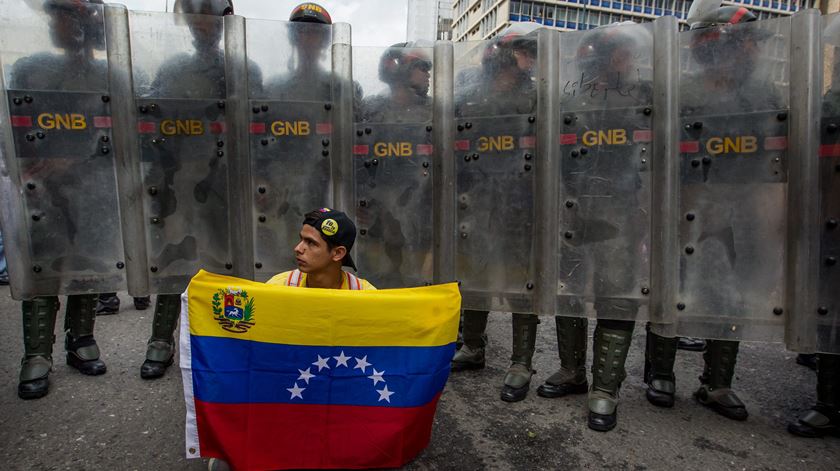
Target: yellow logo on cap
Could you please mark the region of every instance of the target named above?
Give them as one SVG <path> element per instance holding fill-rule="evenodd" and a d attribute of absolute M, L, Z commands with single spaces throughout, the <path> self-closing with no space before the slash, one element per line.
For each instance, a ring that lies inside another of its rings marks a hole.
<path fill-rule="evenodd" d="M 336 234 L 338 230 L 338 223 L 333 219 L 327 219 L 322 222 L 321 226 L 321 230 L 324 234 L 328 236 L 332 236 Z"/>

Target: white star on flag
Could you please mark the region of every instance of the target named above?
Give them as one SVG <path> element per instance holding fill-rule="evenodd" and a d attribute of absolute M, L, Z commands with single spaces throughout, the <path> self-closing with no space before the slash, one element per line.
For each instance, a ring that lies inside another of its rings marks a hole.
<path fill-rule="evenodd" d="M 318 366 L 318 370 L 319 372 L 324 368 L 330 369 L 330 368 L 328 364 L 329 357 L 325 358 L 320 357 L 320 355 L 318 355 L 318 359 L 317 361 L 312 363 L 312 365 Z"/>
<path fill-rule="evenodd" d="M 307 370 L 298 370 L 300 373 L 298 380 L 304 380 L 308 386 L 309 379 L 310 379 L 316 376 L 310 372 L 310 368 L 305 369 Z"/>
<path fill-rule="evenodd" d="M 374 384 L 375 387 L 380 381 L 385 382 L 383 378 L 385 371 L 378 372 L 374 367 L 373 370 L 373 375 L 369 376 L 368 377 L 368 378 L 373 380 Z"/>
<path fill-rule="evenodd" d="M 307 388 L 301 388 L 297 385 L 296 381 L 293 388 L 287 388 L 287 389 L 291 394 L 290 400 L 295 398 L 296 397 L 300 397 L 298 398 L 303 399 L 301 393 Z M 382 394 L 381 391 L 380 394 Z M 381 396 L 380 399 L 381 401 Z"/>
<path fill-rule="evenodd" d="M 362 357 L 364 358 L 355 358 L 355 359 L 357 363 L 354 369 L 361 369 L 364 374 L 365 372 L 366 367 L 371 365 L 371 364 L 367 362 L 367 356 Z"/>
<path fill-rule="evenodd" d="M 382 389 L 384 390 L 377 390 L 380 396 L 378 401 L 382 401 L 383 399 L 390 403 L 390 396 L 394 394 L 394 392 L 389 391 L 386 384 L 386 386 Z"/>
<path fill-rule="evenodd" d="M 332 357 L 337 361 L 337 367 L 342 365 L 346 367 L 350 367 L 347 363 L 347 362 L 351 357 L 345 355 L 343 351 L 342 350 L 339 356 Z"/>

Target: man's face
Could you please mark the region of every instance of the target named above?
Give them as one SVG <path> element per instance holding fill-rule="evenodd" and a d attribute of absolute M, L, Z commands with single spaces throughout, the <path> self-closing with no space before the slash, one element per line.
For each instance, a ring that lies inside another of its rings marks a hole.
<path fill-rule="evenodd" d="M 337 261 L 341 261 L 345 252 L 344 247 L 337 247 L 330 249 L 318 230 L 308 224 L 304 224 L 301 229 L 300 234 L 300 241 L 294 248 L 297 266 L 302 272 L 307 273 L 317 272 L 326 268 Z"/>
<path fill-rule="evenodd" d="M 430 86 L 430 72 L 426 67 L 416 66 L 411 69 L 409 77 L 409 86 L 420 96 L 427 96 Z"/>

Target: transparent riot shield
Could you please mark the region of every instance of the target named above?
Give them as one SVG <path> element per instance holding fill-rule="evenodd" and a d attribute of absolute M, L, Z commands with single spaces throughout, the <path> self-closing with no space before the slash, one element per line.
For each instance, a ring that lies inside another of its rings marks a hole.
<path fill-rule="evenodd" d="M 652 58 L 653 42 L 652 25 L 624 25 L 563 35 L 559 87 L 562 110 L 558 133 L 560 147 L 558 259 L 559 267 L 557 314 L 626 320 L 645 319 L 649 292 L 650 202 L 650 158 L 652 154 Z"/>
<path fill-rule="evenodd" d="M 299 240 L 299 232 L 306 213 L 314 209 L 331 206 L 330 163 L 332 117 L 331 28 L 321 24 L 247 20 L 247 48 L 250 62 L 262 71 L 266 83 L 249 73 L 249 97 L 252 114 L 250 126 L 251 173 L 255 271 L 257 280 L 265 280 L 280 272 L 293 269 L 295 261 L 293 249 Z"/>
<path fill-rule="evenodd" d="M 505 48 L 497 48 L 496 40 L 455 44 L 455 110 L 457 131 L 455 135 L 457 219 L 456 277 L 461 281 L 463 307 L 467 309 L 533 312 L 533 244 L 535 176 L 533 171 L 536 137 L 536 91 L 534 81 L 537 71 L 534 63 L 510 61 Z"/>
<path fill-rule="evenodd" d="M 820 127 L 819 178 L 820 206 L 819 267 L 815 267 L 819 272 L 816 309 L 806 314 L 817 317 L 816 348 L 818 352 L 840 354 L 840 295 L 837 290 L 840 285 L 840 269 L 837 265 L 837 261 L 840 256 L 840 228 L 837 223 L 840 219 L 840 14 L 825 18 L 824 43 L 824 65 L 826 73 Z"/>
<path fill-rule="evenodd" d="M 780 341 L 784 333 L 787 169 L 788 66 L 789 19 L 778 19 L 685 32 L 680 35 L 681 57 L 680 100 L 681 135 L 679 192 L 681 213 L 679 224 L 680 260 L 677 311 L 679 335 L 734 340 Z"/>
<path fill-rule="evenodd" d="M 130 19 L 133 69 L 137 109 L 142 178 L 144 189 L 143 216 L 145 220 L 147 252 L 151 291 L 158 293 L 181 293 L 191 278 L 200 268 L 219 273 L 227 273 L 232 267 L 231 258 L 229 214 L 230 189 L 227 169 L 225 103 L 225 61 L 222 18 L 203 15 L 176 15 L 168 13 L 132 12 Z"/>
<path fill-rule="evenodd" d="M 355 259 L 361 273 L 378 287 L 389 288 L 415 286 L 432 283 L 433 240 L 432 123 L 431 73 L 433 50 L 429 47 L 409 44 L 390 48 L 354 48 L 354 77 L 366 94 L 362 99 L 356 100 L 353 154 L 354 170 L 354 189 L 358 231 Z"/>
<path fill-rule="evenodd" d="M 37 295 L 74 294 L 124 289 L 124 265 L 114 163 L 118 150 L 111 147 L 111 116 L 103 7 L 99 5 L 63 5 L 38 2 L 3 2 L 0 26 L 3 102 L 1 107 L 3 155 L 0 183 L 3 234 L 14 298 L 27 299 Z"/>

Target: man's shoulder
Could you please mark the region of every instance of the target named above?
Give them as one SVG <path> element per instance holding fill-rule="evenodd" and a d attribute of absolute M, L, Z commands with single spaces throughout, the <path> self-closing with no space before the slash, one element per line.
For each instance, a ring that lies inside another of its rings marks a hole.
<path fill-rule="evenodd" d="M 283 272 L 272 277 L 266 282 L 266 284 L 275 285 L 286 285 L 290 276 L 294 272 L 290 270 L 290 271 Z"/>

